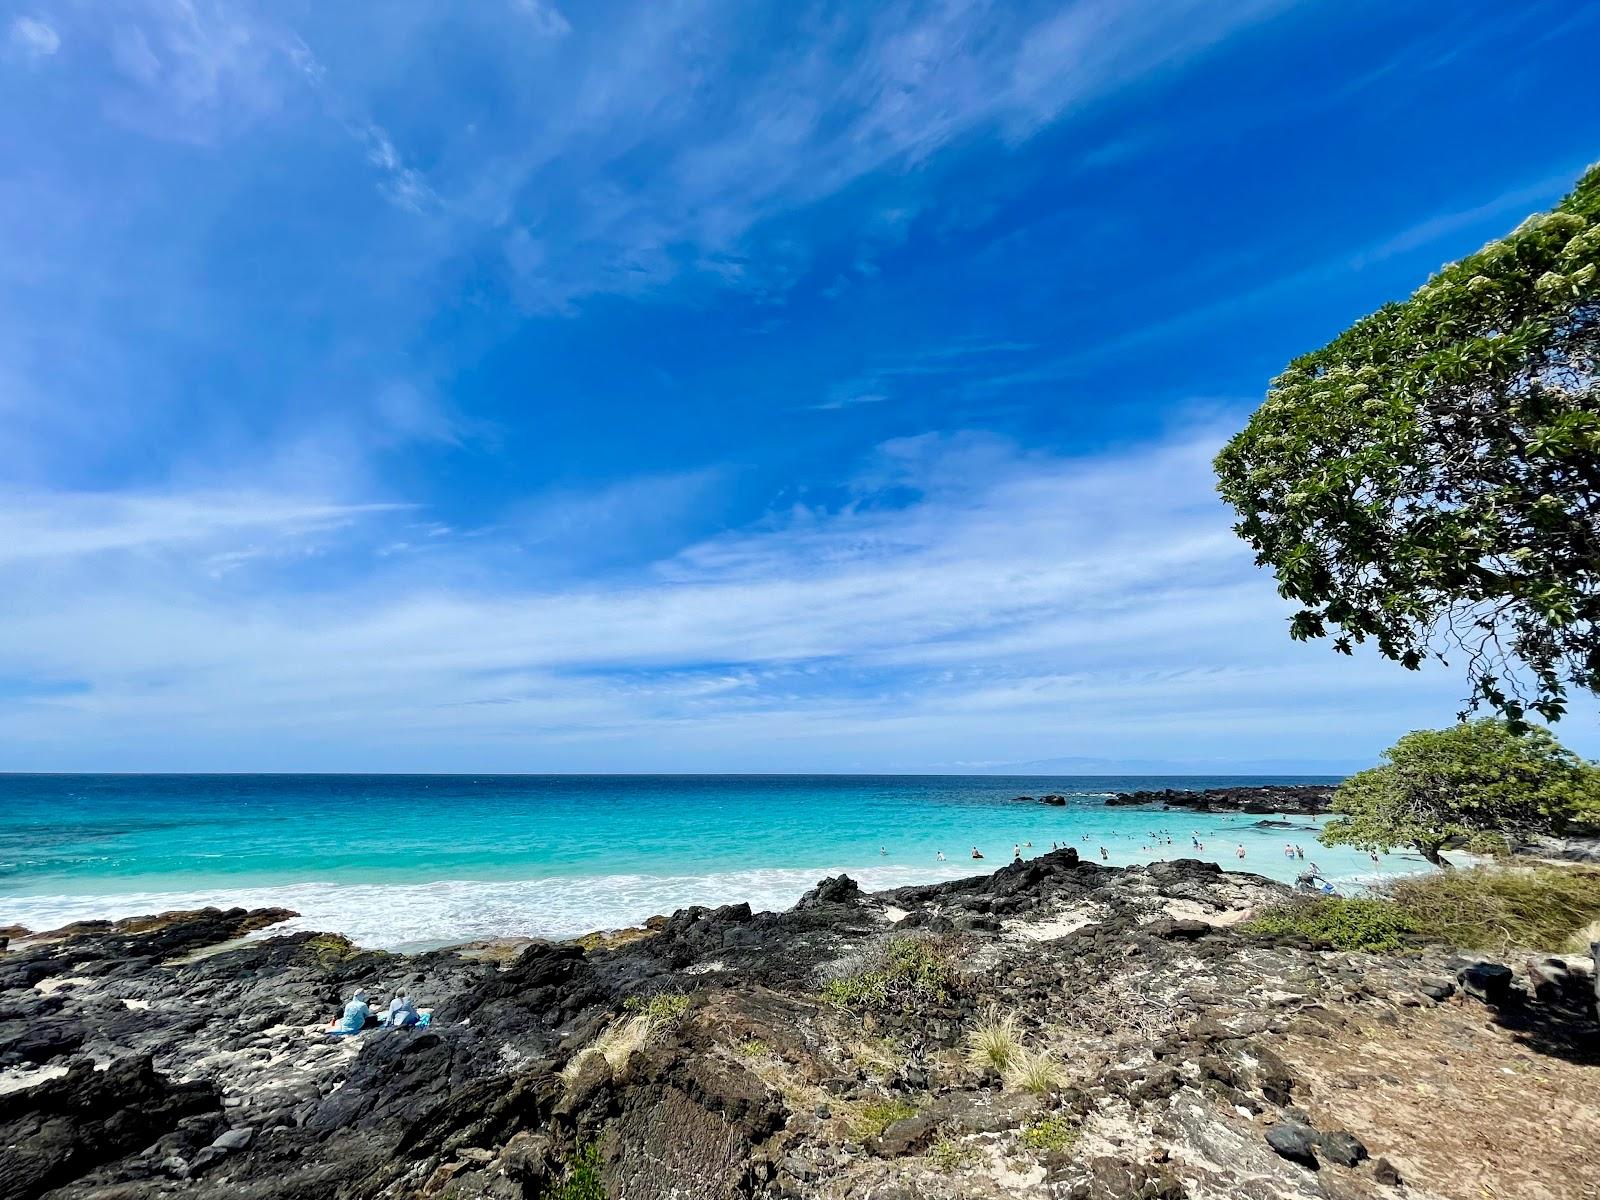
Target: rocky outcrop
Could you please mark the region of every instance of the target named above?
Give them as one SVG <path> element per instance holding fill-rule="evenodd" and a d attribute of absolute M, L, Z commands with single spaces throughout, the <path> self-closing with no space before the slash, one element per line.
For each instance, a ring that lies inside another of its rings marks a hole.
<path fill-rule="evenodd" d="M 1222 788 L 1193 791 L 1169 789 L 1119 793 L 1106 799 L 1105 804 L 1112 806 L 1140 806 L 1201 811 L 1229 811 L 1268 814 L 1318 815 L 1327 812 L 1335 789 L 1335 785 L 1263 785 L 1252 787 Z"/>
<path fill-rule="evenodd" d="M 845 875 L 824 881 L 790 912 L 756 914 L 746 904 L 679 910 L 638 940 L 530 941 L 512 957 L 448 950 L 409 956 L 367 952 L 329 935 L 268 936 L 199 956 L 202 938 L 230 939 L 265 914 L 169 914 L 154 928 L 84 927 L 0 956 L 0 1023 L 7 1094 L 0 1094 L 0 1195 L 71 1200 L 448 1196 L 500 1200 L 558 1196 L 970 1200 L 1006 1196 L 1120 1198 L 1247 1195 L 1257 1200 L 1379 1200 L 1402 1175 L 1419 1195 L 1452 1195 L 1448 1179 L 1393 1121 L 1407 1094 L 1364 1109 L 1365 1087 L 1335 1077 L 1356 1053 L 1419 1054 L 1428 1071 L 1471 1064 L 1496 1038 L 1541 1037 L 1548 1061 L 1555 1019 L 1578 1020 L 1589 979 L 1582 961 L 1544 958 L 1524 968 L 1430 952 L 1390 958 L 1324 952 L 1239 930 L 1240 915 L 1288 893 L 1270 880 L 1188 860 L 1118 870 L 1082 861 L 1068 848 L 976 877 L 870 894 Z M 382 1001 L 402 989 L 433 1010 L 432 1026 L 331 1040 L 320 1029 L 356 986 Z M 972 1065 L 966 1039 L 994 1012 L 1005 1014 L 1037 1074 L 1031 1089 Z M 1517 1126 L 1531 1157 L 1575 1173 L 1595 1130 L 1574 1126 L 1549 1145 Z M 1580 1124 L 1600 1108 L 1600 1086 L 1574 1072 L 1547 1080 Z M 1474 1116 L 1493 1130 L 1525 1119 L 1526 1099 Z M 1494 1186 L 1493 1162 L 1464 1177 Z"/>

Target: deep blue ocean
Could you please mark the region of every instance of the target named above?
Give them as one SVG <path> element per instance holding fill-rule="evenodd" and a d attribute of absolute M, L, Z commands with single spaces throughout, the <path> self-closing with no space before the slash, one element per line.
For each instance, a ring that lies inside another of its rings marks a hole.
<path fill-rule="evenodd" d="M 1285 841 L 1299 842 L 1330 877 L 1354 881 L 1374 870 L 1365 856 L 1316 846 L 1314 822 L 1302 819 L 1295 830 L 1257 828 L 1255 814 L 1209 815 L 1104 807 L 1105 794 L 1149 788 L 1330 781 L 1325 777 L 684 776 L 0 775 L 0 922 L 45 928 L 85 917 L 116 917 L 203 904 L 283 905 L 304 914 L 295 927 L 339 930 L 370 946 L 404 948 L 503 935 L 561 936 L 629 924 L 688 904 L 748 901 L 756 908 L 784 908 L 823 875 L 846 870 L 870 888 L 937 880 L 1004 865 L 1018 843 L 1031 856 L 1059 842 L 1118 865 L 1167 857 L 1201 857 L 1288 880 L 1304 866 L 1284 856 Z M 1049 792 L 1068 795 L 1065 808 L 1014 800 Z M 1398 854 L 1383 864 L 1388 873 L 1416 868 Z"/>

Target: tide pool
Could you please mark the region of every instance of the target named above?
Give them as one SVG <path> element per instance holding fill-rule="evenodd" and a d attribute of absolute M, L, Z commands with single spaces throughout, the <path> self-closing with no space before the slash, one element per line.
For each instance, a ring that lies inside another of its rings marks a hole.
<path fill-rule="evenodd" d="M 1190 856 L 1290 881 L 1307 863 L 1284 855 L 1285 843 L 1297 844 L 1336 883 L 1355 885 L 1422 867 L 1414 856 L 1390 855 L 1376 870 L 1364 854 L 1318 846 L 1314 819 L 1285 817 L 1295 828 L 1263 828 L 1258 814 L 1203 814 L 1104 806 L 1106 794 L 1144 789 L 1329 782 L 1325 777 L 671 776 L 216 776 L 0 775 L 0 922 L 45 928 L 76 920 L 208 905 L 285 906 L 303 914 L 289 927 L 341 931 L 363 945 L 399 949 L 496 936 L 563 936 L 629 924 L 687 905 L 748 901 L 756 908 L 785 908 L 824 875 L 847 871 L 870 890 L 990 871 L 1008 861 L 1016 844 L 1027 858 L 1062 843 L 1114 865 Z M 1015 800 L 1051 792 L 1068 796 L 1065 808 Z"/>

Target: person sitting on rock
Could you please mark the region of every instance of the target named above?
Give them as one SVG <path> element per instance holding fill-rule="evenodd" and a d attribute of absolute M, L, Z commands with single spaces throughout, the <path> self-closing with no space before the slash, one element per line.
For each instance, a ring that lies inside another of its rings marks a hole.
<path fill-rule="evenodd" d="M 386 1028 L 404 1028 L 416 1025 L 420 1022 L 421 1016 L 410 995 L 396 995 L 392 1000 L 382 1024 Z"/>
<path fill-rule="evenodd" d="M 327 1026 L 327 1032 L 334 1036 L 349 1036 L 359 1033 L 363 1028 L 370 1013 L 369 996 L 364 990 L 358 989 L 344 1009 L 342 1015 Z"/>

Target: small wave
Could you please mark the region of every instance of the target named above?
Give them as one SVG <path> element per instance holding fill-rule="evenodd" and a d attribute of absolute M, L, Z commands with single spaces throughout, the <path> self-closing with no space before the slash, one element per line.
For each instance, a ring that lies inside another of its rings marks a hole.
<path fill-rule="evenodd" d="M 748 901 L 753 909 L 785 910 L 824 876 L 839 873 L 841 867 L 762 869 L 684 876 L 615 875 L 506 881 L 455 880 L 413 884 L 339 884 L 318 882 L 251 888 L 85 895 L 23 896 L 0 899 L 0 923 L 16 922 L 33 929 L 49 929 L 77 920 L 114 919 L 156 912 L 204 907 L 285 907 L 302 915 L 267 931 L 268 935 L 303 930 L 339 932 L 366 947 L 399 950 L 496 937 L 569 937 L 595 930 L 637 924 L 650 916 L 697 904 L 710 906 Z M 952 878 L 984 868 L 949 862 L 925 867 L 875 867 L 848 871 L 868 891 Z"/>

